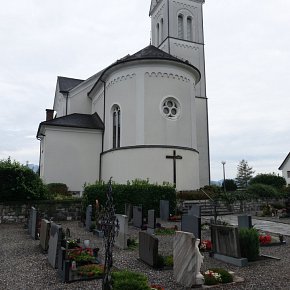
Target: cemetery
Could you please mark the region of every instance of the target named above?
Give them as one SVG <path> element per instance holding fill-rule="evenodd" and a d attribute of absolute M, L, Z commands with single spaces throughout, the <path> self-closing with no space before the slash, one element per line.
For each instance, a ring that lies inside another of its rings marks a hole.
<path fill-rule="evenodd" d="M 227 289 L 244 289 L 251 285 L 262 288 L 269 283 L 282 286 L 287 284 L 287 274 L 281 273 L 276 277 L 275 273 L 290 262 L 290 258 L 285 253 L 289 251 L 289 235 L 255 229 L 256 215 L 241 213 L 236 215 L 237 224 L 230 224 L 221 216 L 202 216 L 202 209 L 198 204 L 194 204 L 183 213 L 180 213 L 180 220 L 171 219 L 176 213 L 176 203 L 172 198 L 168 200 L 161 198 L 153 203 L 140 202 L 136 205 L 128 200 L 122 211 L 117 194 L 113 194 L 116 185 L 103 185 L 103 193 L 98 194 L 98 200 L 85 194 L 81 220 L 77 221 L 55 221 L 43 216 L 43 212 L 33 205 L 28 212 L 26 229 L 22 224 L 0 223 L 1 234 L 0 241 L 2 245 L 1 255 L 4 261 L 0 267 L 7 270 L 0 272 L 0 286 L 8 289 L 11 284 L 15 290 L 23 283 L 31 289 L 54 287 L 58 289 L 110 289 L 103 285 L 110 284 L 114 289 L 153 289 L 174 290 L 215 287 L 221 284 Z M 14 275 L 12 269 L 17 269 Z M 23 274 L 29 278 L 22 278 Z M 17 256 L 12 257 L 16 251 Z"/>

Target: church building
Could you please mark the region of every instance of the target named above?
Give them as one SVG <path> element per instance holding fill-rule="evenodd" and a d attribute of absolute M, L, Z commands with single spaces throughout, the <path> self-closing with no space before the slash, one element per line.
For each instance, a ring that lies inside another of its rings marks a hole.
<path fill-rule="evenodd" d="M 127 55 L 85 80 L 63 77 L 58 77 L 56 87 L 53 109 L 47 110 L 47 120 L 40 123 L 36 137 L 40 140 L 40 175 L 45 183 L 66 183 L 70 191 L 81 192 L 84 184 L 93 183 L 99 180 L 107 181 L 112 177 L 115 183 L 126 183 L 135 179 L 149 179 L 150 183 L 170 183 L 175 185 L 177 190 L 194 190 L 209 184 L 210 180 L 209 151 L 208 116 L 205 76 L 203 17 L 202 6 L 205 0 L 152 0 L 149 14 L 151 18 L 151 44 L 132 55 Z"/>

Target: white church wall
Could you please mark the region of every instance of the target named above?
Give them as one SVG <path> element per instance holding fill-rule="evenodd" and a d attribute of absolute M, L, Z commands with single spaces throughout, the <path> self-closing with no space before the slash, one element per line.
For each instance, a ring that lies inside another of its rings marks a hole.
<path fill-rule="evenodd" d="M 208 146 L 208 123 L 207 116 L 205 113 L 207 110 L 207 100 L 203 98 L 196 98 L 197 118 L 197 147 L 199 152 L 200 172 L 200 176 L 201 178 L 200 183 L 201 187 L 202 187 L 209 184 L 210 177 L 209 174 L 209 158 L 208 151 L 209 153 Z"/>
<path fill-rule="evenodd" d="M 168 34 L 168 25 L 166 24 L 168 21 L 168 1 L 164 0 L 161 0 L 159 4 L 151 18 L 151 28 L 152 26 L 151 32 L 151 36 L 152 44 L 157 47 L 163 42 Z M 161 19 L 163 19 L 163 27 L 161 27 L 162 23 Z M 158 24 L 159 28 L 156 28 Z"/>
<path fill-rule="evenodd" d="M 111 176 L 115 182 L 123 184 L 127 183 L 128 179 L 130 181 L 141 177 L 143 179 L 149 179 L 150 183 L 156 183 L 161 184 L 165 182 L 173 183 L 173 159 L 166 159 L 167 155 L 172 156 L 174 150 L 176 150 L 176 154 L 182 156 L 182 159 L 176 161 L 176 170 L 177 190 L 190 190 L 199 188 L 199 182 L 198 167 L 199 169 L 198 152 L 176 148 L 151 148 L 136 147 L 131 149 L 124 149 L 114 150 L 107 152 L 102 155 L 102 178 L 106 183 Z"/>
<path fill-rule="evenodd" d="M 112 148 L 112 131 L 113 127 L 112 120 L 112 109 L 114 105 L 119 105 L 121 112 L 121 147 L 126 146 L 135 145 L 136 141 L 135 129 L 136 111 L 136 77 L 135 70 L 131 68 L 125 68 L 112 74 L 106 82 L 106 102 L 105 106 L 106 108 L 105 129 L 104 146 L 104 150 L 108 150 Z"/>
<path fill-rule="evenodd" d="M 96 112 L 103 121 L 104 117 L 104 93 L 103 89 L 102 89 L 98 91 L 96 95 L 92 100 L 92 110 L 91 114 L 92 114 Z"/>
<path fill-rule="evenodd" d="M 196 133 L 195 129 L 196 123 L 195 105 L 194 92 L 194 85 L 195 80 L 184 70 L 167 66 L 160 66 L 155 68 L 151 67 L 145 75 L 145 99 L 144 103 L 145 119 L 144 133 L 145 144 L 173 145 L 193 148 L 197 149 Z M 162 112 L 162 101 L 168 97 L 173 97 L 180 103 L 180 116 L 175 120 L 171 120 L 165 117 Z"/>
<path fill-rule="evenodd" d="M 62 128 L 48 127 L 45 132 L 45 138 L 43 144 L 43 155 L 45 155 L 45 160 L 43 160 L 44 169 L 42 172 L 41 176 L 45 183 L 51 183 L 58 182 L 67 184 L 70 191 L 82 191 L 84 183 L 93 183 L 99 179 L 99 163 L 101 148 L 102 135 L 100 131 L 85 130 L 77 129 L 73 130 L 66 128 Z"/>
<path fill-rule="evenodd" d="M 61 117 L 65 115 L 66 111 L 66 102 L 65 98 L 62 93 L 59 92 L 59 86 L 57 83 L 57 86 L 54 101 L 53 109 L 56 113 L 57 117 Z"/>

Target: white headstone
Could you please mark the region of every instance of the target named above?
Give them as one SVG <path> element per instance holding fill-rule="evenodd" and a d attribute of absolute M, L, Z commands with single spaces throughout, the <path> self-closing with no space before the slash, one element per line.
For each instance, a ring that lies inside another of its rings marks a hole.
<path fill-rule="evenodd" d="M 174 276 L 177 282 L 186 287 L 190 287 L 203 284 L 203 277 L 200 272 L 201 265 L 203 261 L 203 257 L 200 253 L 198 248 L 199 240 L 195 238 L 192 233 L 177 231 L 173 243 L 173 248 L 174 270 Z"/>
<path fill-rule="evenodd" d="M 115 246 L 121 249 L 127 249 L 127 245 L 128 227 L 128 218 L 126 215 L 116 214 L 116 219 L 118 220 L 119 226 L 119 230 L 118 234 L 115 239 Z"/>

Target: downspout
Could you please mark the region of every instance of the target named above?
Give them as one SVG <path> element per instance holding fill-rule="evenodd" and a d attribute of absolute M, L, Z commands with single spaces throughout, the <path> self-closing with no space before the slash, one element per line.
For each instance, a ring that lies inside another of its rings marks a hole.
<path fill-rule="evenodd" d="M 167 2 L 168 7 L 167 8 L 168 12 L 167 10 L 168 14 L 168 53 L 171 54 L 170 51 L 170 15 L 169 4 L 169 0 Z"/>
<path fill-rule="evenodd" d="M 102 177 L 102 154 L 104 151 L 104 141 L 105 125 L 105 118 L 106 114 L 105 112 L 106 96 L 106 82 L 101 79 L 100 80 L 103 84 L 104 98 L 103 113 L 103 117 L 104 129 L 102 133 L 102 153 L 100 154 L 99 165 L 99 181 L 101 181 Z"/>
<path fill-rule="evenodd" d="M 39 159 L 38 166 L 39 166 L 38 173 L 39 178 L 40 176 L 40 172 L 41 158 L 41 140 L 43 140 L 39 137 L 37 137 L 37 141 L 38 139 L 40 141 L 39 145 L 40 143 L 39 149 L 40 147 L 39 152 Z"/>
<path fill-rule="evenodd" d="M 67 116 L 68 112 L 68 98 L 69 92 L 66 92 L 66 111 L 65 115 Z"/>

